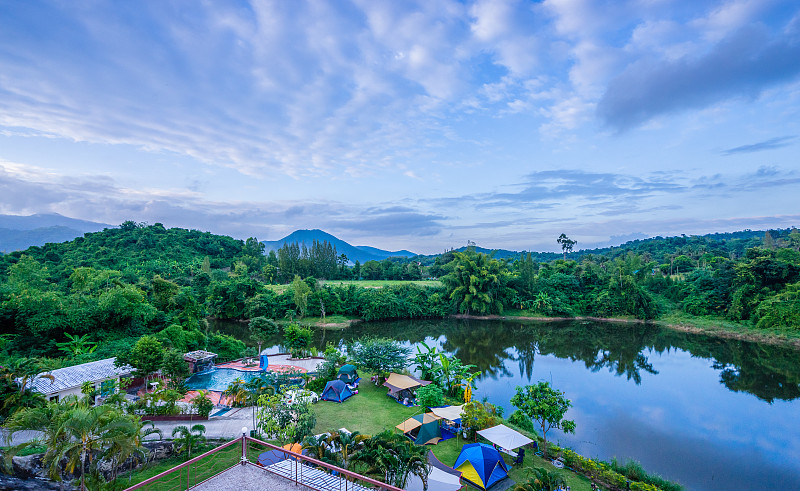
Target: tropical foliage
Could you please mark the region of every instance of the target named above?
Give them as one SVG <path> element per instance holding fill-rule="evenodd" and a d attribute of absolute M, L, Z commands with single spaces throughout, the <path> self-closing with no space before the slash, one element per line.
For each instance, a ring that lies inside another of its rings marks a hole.
<path fill-rule="evenodd" d="M 550 386 L 549 382 L 540 382 L 536 384 L 516 388 L 516 393 L 511 399 L 510 403 L 538 424 L 544 441 L 543 450 L 544 456 L 547 457 L 547 432 L 553 428 L 557 428 L 566 433 L 575 433 L 575 421 L 564 419 L 566 412 L 571 406 L 570 400 L 565 398 L 563 393 L 556 390 Z"/>

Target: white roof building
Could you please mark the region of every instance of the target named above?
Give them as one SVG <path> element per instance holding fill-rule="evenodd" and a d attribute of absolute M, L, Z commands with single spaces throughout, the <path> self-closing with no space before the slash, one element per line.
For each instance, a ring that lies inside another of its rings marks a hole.
<path fill-rule="evenodd" d="M 130 366 L 114 367 L 115 357 L 54 370 L 49 372 L 44 372 L 40 375 L 49 374 L 53 376 L 54 380 L 38 377 L 29 383 L 32 389 L 43 394 L 50 400 L 57 400 L 69 395 L 81 395 L 81 389 L 84 383 L 92 382 L 98 390 L 102 383 L 109 380 L 117 380 L 122 376 L 129 376 L 133 370 Z"/>

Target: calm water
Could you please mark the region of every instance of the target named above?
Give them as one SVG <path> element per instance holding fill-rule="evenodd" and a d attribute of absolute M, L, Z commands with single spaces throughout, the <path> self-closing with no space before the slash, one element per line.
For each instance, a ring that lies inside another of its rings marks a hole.
<path fill-rule="evenodd" d="M 577 423 L 576 435 L 563 435 L 552 429 L 548 439 L 570 447 L 585 455 L 605 459 L 637 459 L 646 469 L 681 483 L 692 490 L 800 489 L 800 352 L 793 349 L 686 334 L 650 326 L 575 321 L 558 323 L 438 320 L 363 323 L 342 331 L 330 330 L 317 332 L 316 344 L 321 348 L 328 342 L 344 344 L 366 334 L 392 337 L 412 346 L 424 341 L 477 366 L 483 373 L 474 396 L 504 407 L 507 415 L 515 409 L 508 403 L 516 386 L 545 380 L 566 393 L 574 405 L 567 415 Z M 245 337 L 240 325 L 218 326 L 228 332 Z"/>

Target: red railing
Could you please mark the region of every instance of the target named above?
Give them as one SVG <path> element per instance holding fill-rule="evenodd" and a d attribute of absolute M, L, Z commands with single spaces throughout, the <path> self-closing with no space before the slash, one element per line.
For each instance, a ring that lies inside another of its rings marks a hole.
<path fill-rule="evenodd" d="M 188 490 L 225 472 L 237 465 L 250 465 L 279 476 L 292 482 L 320 491 L 327 491 L 334 489 L 345 491 L 355 491 L 367 487 L 373 489 L 391 491 L 402 491 L 401 489 L 356 473 L 251 437 L 243 436 L 126 489 L 126 491 L 141 490 L 156 491 L 169 491 Z M 257 463 L 264 453 L 273 455 Z"/>

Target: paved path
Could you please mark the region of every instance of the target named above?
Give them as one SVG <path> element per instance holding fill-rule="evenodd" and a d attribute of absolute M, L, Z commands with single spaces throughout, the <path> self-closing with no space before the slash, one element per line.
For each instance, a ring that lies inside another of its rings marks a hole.
<path fill-rule="evenodd" d="M 241 436 L 243 426 L 250 430 L 254 427 L 253 419 L 254 407 L 235 408 L 218 417 L 213 417 L 206 421 L 162 421 L 154 422 L 156 427 L 162 431 L 164 439 L 171 439 L 172 429 L 181 425 L 190 427 L 196 424 L 203 424 L 206 428 L 205 437 L 216 439 L 231 439 Z M 15 445 L 33 440 L 42 436 L 42 432 L 32 431 L 21 431 L 14 435 L 11 445 Z M 3 446 L 5 444 L 6 430 L 0 427 L 0 435 Z M 146 440 L 157 440 L 159 436 L 153 435 Z"/>
<path fill-rule="evenodd" d="M 217 439 L 229 439 L 241 436 L 243 427 L 246 427 L 248 431 L 254 428 L 253 415 L 254 417 L 254 407 L 249 407 L 245 408 L 235 408 L 218 417 L 212 417 L 207 421 L 159 421 L 155 422 L 155 427 L 161 430 L 165 439 L 171 439 L 171 435 L 174 428 L 178 426 L 187 426 L 191 428 L 194 424 L 201 424 L 206 427 L 205 437 Z M 158 439 L 157 434 L 152 437 L 147 439 Z"/>

